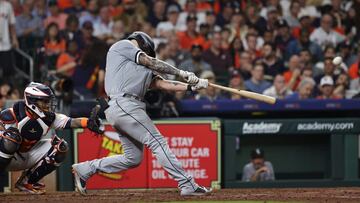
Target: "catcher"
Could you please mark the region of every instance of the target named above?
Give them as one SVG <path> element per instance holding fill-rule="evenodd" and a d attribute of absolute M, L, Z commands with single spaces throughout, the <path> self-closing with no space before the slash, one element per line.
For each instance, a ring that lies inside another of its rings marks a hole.
<path fill-rule="evenodd" d="M 14 186 L 21 191 L 37 194 L 43 194 L 46 186 L 38 181 L 56 169 L 65 159 L 69 147 L 66 141 L 54 135 L 49 139 L 42 139 L 48 132 L 51 128 L 58 129 L 81 128 L 86 128 L 98 134 L 104 133 L 100 128 L 101 124 L 97 114 L 98 107 L 94 107 L 89 118 L 71 118 L 63 114 L 53 112 L 56 106 L 55 104 L 56 100 L 53 92 L 49 87 L 43 84 L 32 82 L 26 88 L 24 92 L 24 101 L 16 102 L 13 107 L 1 111 L 0 116 L 0 172 L 5 171 L 24 171 Z"/>

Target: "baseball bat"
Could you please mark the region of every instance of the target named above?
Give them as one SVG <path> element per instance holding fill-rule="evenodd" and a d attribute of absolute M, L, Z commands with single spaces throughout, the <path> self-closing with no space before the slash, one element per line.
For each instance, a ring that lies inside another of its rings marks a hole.
<path fill-rule="evenodd" d="M 209 83 L 209 86 L 226 91 L 232 93 L 237 94 L 244 97 L 260 101 L 270 104 L 275 104 L 276 102 L 276 98 L 269 96 L 268 96 L 261 94 L 256 93 L 244 90 L 240 90 L 215 84 L 213 83 Z"/>

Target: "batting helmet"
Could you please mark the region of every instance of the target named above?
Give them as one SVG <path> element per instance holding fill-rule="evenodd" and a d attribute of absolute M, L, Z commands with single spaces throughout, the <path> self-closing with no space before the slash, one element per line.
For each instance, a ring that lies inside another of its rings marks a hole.
<path fill-rule="evenodd" d="M 140 31 L 135 31 L 137 32 L 134 32 L 130 35 L 129 35 L 127 39 L 130 40 L 136 40 L 138 44 L 140 49 L 146 53 L 148 55 L 152 57 L 156 57 L 155 48 L 155 47 L 154 43 L 152 39 L 149 35 L 145 33 Z"/>

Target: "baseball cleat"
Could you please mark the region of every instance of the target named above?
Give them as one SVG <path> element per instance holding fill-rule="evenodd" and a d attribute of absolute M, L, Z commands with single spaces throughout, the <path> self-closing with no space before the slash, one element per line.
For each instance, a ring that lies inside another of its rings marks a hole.
<path fill-rule="evenodd" d="M 35 189 L 40 190 L 44 190 L 45 188 L 45 184 L 43 183 L 38 183 L 40 182 L 32 184 Z"/>
<path fill-rule="evenodd" d="M 41 195 L 39 194 L 44 194 L 46 191 L 42 189 L 36 189 L 33 184 L 26 183 L 24 184 L 17 184 L 19 183 L 15 184 L 15 187 L 22 192 L 28 192 L 26 193 L 36 194 Z"/>
<path fill-rule="evenodd" d="M 76 164 L 72 165 L 72 171 L 74 175 L 75 183 L 76 188 L 79 193 L 80 191 L 80 194 L 85 196 L 87 194 L 86 187 L 86 181 L 81 178 L 78 173 L 78 172 L 75 167 Z"/>
<path fill-rule="evenodd" d="M 45 186 L 43 183 L 39 183 L 31 184 L 26 181 L 28 180 L 26 175 L 27 173 L 26 169 L 25 171 L 23 171 L 21 176 L 20 176 L 15 184 L 15 187 L 19 190 L 23 192 L 27 192 L 33 194 L 44 194 L 45 192 Z"/>
<path fill-rule="evenodd" d="M 200 186 L 194 191 L 190 191 L 182 190 L 180 194 L 182 196 L 198 196 L 207 195 L 211 193 L 212 192 L 212 188 L 208 189 L 206 187 Z"/>

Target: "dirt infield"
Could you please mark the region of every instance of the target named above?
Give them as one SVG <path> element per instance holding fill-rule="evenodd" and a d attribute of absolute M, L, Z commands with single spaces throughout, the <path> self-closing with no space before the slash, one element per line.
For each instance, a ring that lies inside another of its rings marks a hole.
<path fill-rule="evenodd" d="M 115 202 L 160 202 L 164 201 L 168 202 L 175 201 L 199 201 L 203 202 L 212 201 L 249 201 L 256 200 L 261 202 L 274 201 L 299 202 L 360 202 L 360 188 L 307 188 L 305 189 L 223 189 L 214 191 L 211 195 L 199 197 L 181 197 L 177 190 L 171 190 L 167 189 L 161 190 L 116 190 L 90 191 L 88 196 L 81 196 L 74 192 L 58 192 L 41 195 L 32 195 L 21 193 L 14 193 L 0 194 L 0 203 L 7 202 L 45 203 L 60 202 L 64 203 L 68 202 L 85 203 L 96 202 L 100 203 Z"/>

